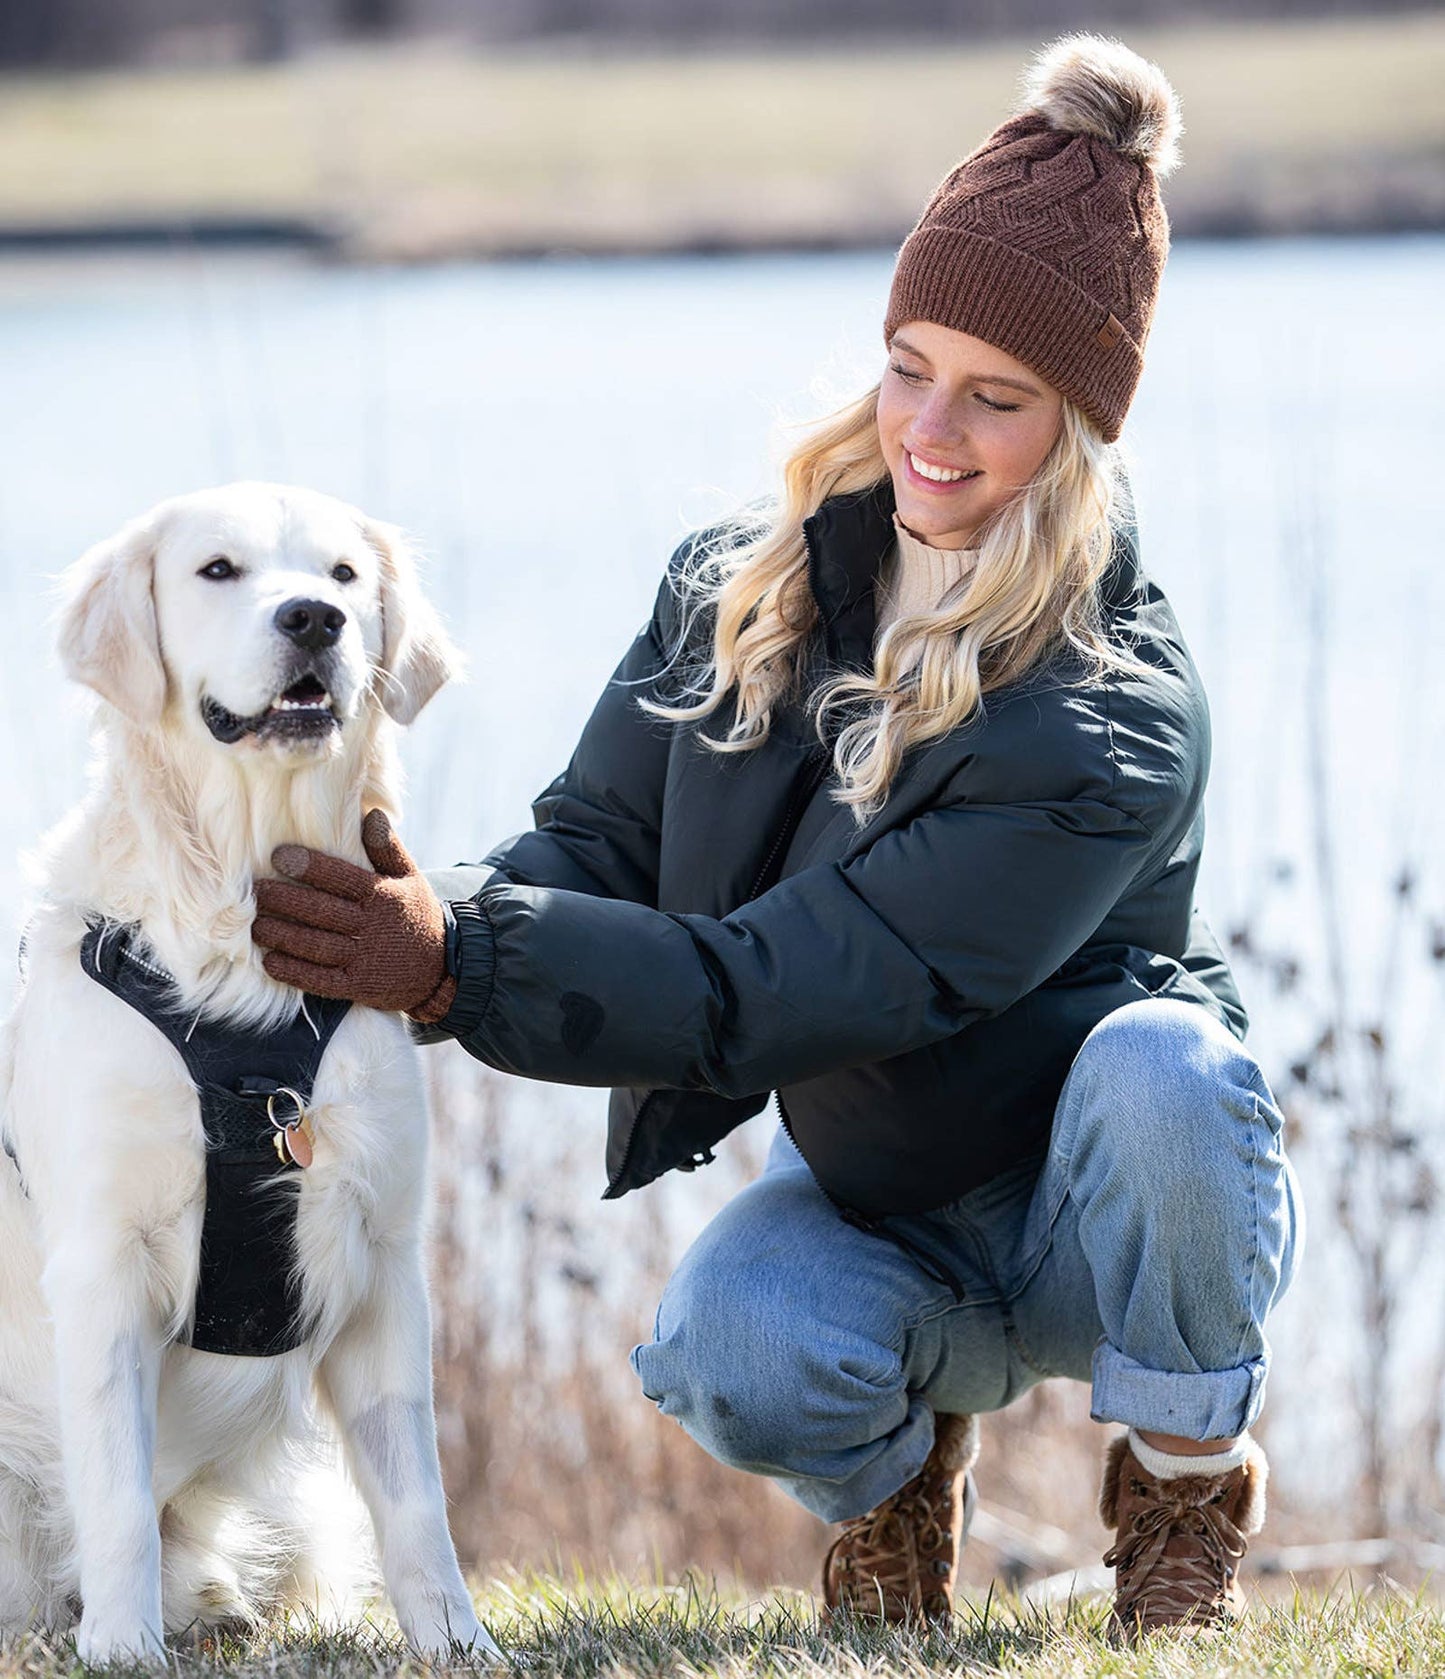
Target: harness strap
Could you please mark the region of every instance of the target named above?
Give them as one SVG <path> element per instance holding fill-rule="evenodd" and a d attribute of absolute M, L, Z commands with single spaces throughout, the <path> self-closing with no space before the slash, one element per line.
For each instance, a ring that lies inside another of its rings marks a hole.
<path fill-rule="evenodd" d="M 305 1338 L 295 1231 L 299 1191 L 299 1167 L 278 1158 L 270 1110 L 278 1093 L 290 1092 L 308 1104 L 325 1048 L 350 1007 L 349 1002 L 304 995 L 300 1012 L 290 1023 L 267 1031 L 185 1014 L 177 1005 L 175 979 L 154 961 L 136 926 L 92 919 L 80 947 L 81 965 L 90 976 L 143 1015 L 179 1050 L 197 1092 L 206 1148 L 206 1185 L 198 1285 L 189 1344 L 200 1351 L 270 1357 L 298 1347 Z"/>

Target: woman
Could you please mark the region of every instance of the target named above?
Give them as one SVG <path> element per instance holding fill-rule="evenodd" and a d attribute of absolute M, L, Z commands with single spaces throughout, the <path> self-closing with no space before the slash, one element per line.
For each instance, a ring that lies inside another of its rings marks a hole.
<path fill-rule="evenodd" d="M 894 1619 L 947 1614 L 970 1501 L 976 1417 L 1051 1374 L 1092 1380 L 1093 1415 L 1128 1425 L 1110 1451 L 1100 1509 L 1116 1531 L 1116 1617 L 1128 1629 L 1224 1618 L 1240 1604 L 1236 1566 L 1263 1515 L 1265 1460 L 1247 1433 L 1264 1397 L 1266 1315 L 1293 1272 L 1296 1205 L 1269 1086 L 1240 1043 L 1246 1020 L 1224 958 L 1193 906 L 1209 745 L 1205 698 L 1166 599 L 1142 573 L 1112 450 L 1136 386 L 1169 236 L 1155 181 L 1173 162 L 1178 107 L 1162 74 L 1116 43 L 1080 35 L 1057 42 L 1035 65 L 1024 106 L 943 182 L 901 251 L 889 301 L 883 381 L 792 456 L 775 512 L 695 539 L 675 556 L 647 625 L 599 702 L 569 767 L 536 803 L 536 829 L 493 854 L 481 888 L 436 897 L 376 812 L 367 821 L 375 875 L 289 847 L 257 894 L 268 971 L 314 992 L 406 1009 L 495 1067 L 552 1081 L 613 1085 L 609 1196 L 699 1163 L 776 1089 L 784 1125 L 762 1177 L 727 1206 L 682 1261 L 635 1365 L 647 1394 L 722 1461 L 771 1476 L 842 1531 L 824 1566 L 827 1605 Z"/>

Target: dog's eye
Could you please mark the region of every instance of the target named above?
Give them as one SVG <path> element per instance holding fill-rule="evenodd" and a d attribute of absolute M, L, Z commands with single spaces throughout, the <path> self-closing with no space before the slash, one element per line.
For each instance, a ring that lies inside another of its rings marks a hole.
<path fill-rule="evenodd" d="M 211 580 L 219 581 L 239 576 L 238 568 L 225 556 L 218 556 L 201 568 L 198 575 Z"/>
<path fill-rule="evenodd" d="M 343 561 L 336 564 L 331 571 L 332 578 L 338 582 L 345 583 L 355 580 L 357 573 L 349 563 Z"/>

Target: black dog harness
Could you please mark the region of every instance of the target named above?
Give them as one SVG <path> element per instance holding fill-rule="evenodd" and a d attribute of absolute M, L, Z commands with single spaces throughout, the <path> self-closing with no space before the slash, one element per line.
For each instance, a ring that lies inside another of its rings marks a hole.
<path fill-rule="evenodd" d="M 91 922 L 79 949 L 83 968 L 94 979 L 138 1011 L 178 1049 L 197 1090 L 206 1149 L 206 1183 L 198 1284 L 190 1346 L 207 1352 L 270 1357 L 296 1348 L 304 1338 L 296 1238 L 300 1169 L 278 1141 L 284 1128 L 302 1121 L 325 1048 L 351 1004 L 306 994 L 301 1013 L 288 1025 L 266 1032 L 185 1016 L 175 1007 L 175 980 L 150 957 L 136 926 L 101 920 Z"/>

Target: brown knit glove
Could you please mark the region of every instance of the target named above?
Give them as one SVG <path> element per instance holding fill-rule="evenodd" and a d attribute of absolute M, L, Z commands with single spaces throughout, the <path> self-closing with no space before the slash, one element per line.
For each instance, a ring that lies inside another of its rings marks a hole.
<path fill-rule="evenodd" d="M 272 864 L 287 880 L 263 879 L 255 883 L 257 910 L 251 936 L 267 952 L 262 965 L 273 978 L 319 996 L 349 999 L 380 1010 L 405 1012 L 423 1023 L 442 1019 L 456 995 L 456 980 L 446 971 L 446 927 L 442 907 L 380 809 L 364 817 L 361 839 L 375 874 L 337 857 L 296 845 L 281 845 L 272 852 Z"/>

